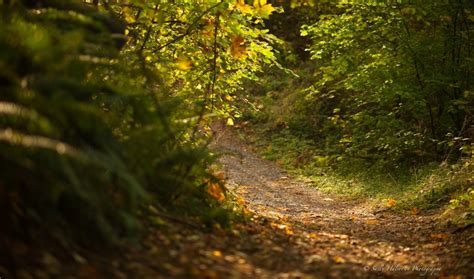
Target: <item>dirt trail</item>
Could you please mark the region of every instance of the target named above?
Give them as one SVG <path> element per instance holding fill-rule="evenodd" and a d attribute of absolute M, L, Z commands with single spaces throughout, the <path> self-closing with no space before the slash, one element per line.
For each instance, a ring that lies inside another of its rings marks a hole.
<path fill-rule="evenodd" d="M 231 130 L 218 127 L 214 149 L 227 153 L 220 161 L 228 177 L 226 187 L 243 197 L 248 207 L 264 218 L 264 225 L 268 222 L 273 230 L 288 236 L 290 240 L 267 257 L 278 257 L 275 253 L 294 255 L 296 259 L 285 257 L 268 277 L 281 278 L 378 278 L 383 277 L 404 278 L 411 277 L 415 278 L 428 277 L 438 278 L 449 275 L 460 276 L 455 278 L 472 278 L 474 274 L 474 241 L 472 230 L 453 234 L 437 224 L 434 215 L 398 215 L 386 211 L 376 212 L 361 201 L 346 201 L 339 197 L 321 193 L 316 189 L 294 179 L 283 170 L 271 162 L 261 159 Z M 246 256 L 251 258 L 258 256 L 258 252 Z M 269 251 L 259 251 L 265 254 Z"/>

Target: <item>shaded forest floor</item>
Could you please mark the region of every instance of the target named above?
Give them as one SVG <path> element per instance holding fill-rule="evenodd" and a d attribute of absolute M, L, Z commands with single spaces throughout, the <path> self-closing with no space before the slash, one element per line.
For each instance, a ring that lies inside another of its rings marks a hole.
<path fill-rule="evenodd" d="M 473 274 L 474 240 L 472 227 L 460 232 L 449 231 L 436 223 L 436 215 L 398 215 L 387 210 L 377 211 L 361 200 L 346 200 L 341 197 L 321 193 L 317 189 L 295 179 L 273 163 L 259 158 L 250 147 L 241 141 L 233 130 L 217 126 L 217 136 L 212 148 L 226 154 L 219 162 L 227 175 L 227 187 L 242 198 L 247 208 L 254 213 L 248 222 L 237 224 L 230 230 L 215 229 L 211 232 L 178 223 L 148 228 L 148 233 L 140 248 L 128 248 L 108 255 L 98 252 L 92 255 L 86 251 L 68 251 L 61 255 L 54 250 L 49 253 L 46 246 L 42 252 L 31 252 L 19 243 L 10 243 L 11 261 L 18 267 L 12 272 L 0 267 L 0 274 L 8 274 L 2 278 L 248 278 L 416 278 L 424 277 L 441 278 L 471 278 Z M 36 268 L 26 268 L 24 264 L 18 265 L 19 261 L 27 262 Z M 71 261 L 75 264 L 63 264 Z"/>

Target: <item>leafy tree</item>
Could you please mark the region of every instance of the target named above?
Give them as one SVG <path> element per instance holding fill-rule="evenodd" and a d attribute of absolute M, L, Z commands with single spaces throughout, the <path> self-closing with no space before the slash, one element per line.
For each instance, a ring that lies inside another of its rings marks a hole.
<path fill-rule="evenodd" d="M 338 153 L 361 158 L 371 158 L 391 165 L 405 162 L 440 159 L 450 156 L 459 157 L 462 150 L 467 150 L 470 140 L 469 132 L 473 124 L 472 66 L 472 5 L 466 1 L 424 2 L 413 1 L 374 4 L 364 3 L 344 4 L 345 12 L 340 15 L 324 15 L 317 23 L 304 27 L 301 34 L 313 38 L 311 53 L 319 68 L 315 73 L 317 80 L 307 92 L 307 97 L 318 109 L 308 112 L 314 127 L 315 136 L 325 137 L 331 146 L 338 146 Z M 308 106 L 305 111 L 312 109 Z"/>
<path fill-rule="evenodd" d="M 262 28 L 262 18 L 268 17 L 275 9 L 263 0 L 250 4 L 239 1 L 208 1 L 202 4 L 191 1 L 53 1 L 3 1 L 0 7 L 0 86 L 2 93 L 0 100 L 0 197 L 2 233 L 24 237 L 35 237 L 36 225 L 44 232 L 75 237 L 89 243 L 91 234 L 98 235 L 93 239 L 114 243 L 121 237 L 135 231 L 139 226 L 138 216 L 149 204 L 186 215 L 206 217 L 211 222 L 228 219 L 215 195 L 217 179 L 206 169 L 213 158 L 206 149 L 207 140 L 203 137 L 198 125 L 213 108 L 231 117 L 233 95 L 244 78 L 254 78 L 262 63 L 275 63 L 270 44 L 275 38 Z"/>

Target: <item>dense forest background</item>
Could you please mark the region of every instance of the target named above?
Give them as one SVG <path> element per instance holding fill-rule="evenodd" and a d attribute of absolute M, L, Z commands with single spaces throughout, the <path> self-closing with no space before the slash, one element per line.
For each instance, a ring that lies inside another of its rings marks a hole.
<path fill-rule="evenodd" d="M 134 0 L 120 1 L 2 0 L 0 6 L 0 231 L 2 238 L 28 239 L 33 242 L 46 236 L 63 245 L 72 241 L 87 246 L 102 244 L 113 246 L 139 236 L 146 220 L 171 219 L 227 227 L 242 219 L 245 210 L 233 201 L 235 197 L 225 189 L 221 174 L 214 163 L 219 154 L 208 148 L 212 138 L 211 123 L 222 120 L 228 126 L 241 128 L 262 154 L 327 191 L 388 201 L 399 209 L 414 211 L 444 208 L 448 222 L 464 227 L 472 226 L 474 219 L 474 93 L 473 88 L 474 2 L 466 0 L 410 1 L 211 0 L 149 1 Z"/>

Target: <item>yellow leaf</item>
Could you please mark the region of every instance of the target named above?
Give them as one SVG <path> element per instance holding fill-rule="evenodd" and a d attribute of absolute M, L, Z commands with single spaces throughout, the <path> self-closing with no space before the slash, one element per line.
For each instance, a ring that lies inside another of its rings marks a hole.
<path fill-rule="evenodd" d="M 221 251 L 217 250 L 214 250 L 212 254 L 213 256 L 217 257 L 221 257 L 222 255 Z"/>
<path fill-rule="evenodd" d="M 257 9 L 257 14 L 261 17 L 267 19 L 269 18 L 271 14 L 275 11 L 275 9 L 271 4 L 267 4 Z"/>
<path fill-rule="evenodd" d="M 177 60 L 176 62 L 176 66 L 179 70 L 186 71 L 190 69 L 191 69 L 192 65 L 192 61 L 187 58 L 183 56 L 180 56 Z"/>
<path fill-rule="evenodd" d="M 227 121 L 227 126 L 234 126 L 235 124 L 232 118 L 228 118 Z"/>
<path fill-rule="evenodd" d="M 253 5 L 254 6 L 256 10 L 258 15 L 263 18 L 269 18 L 272 13 L 276 10 L 271 4 L 267 4 L 267 1 L 265 0 L 254 0 Z"/>
<path fill-rule="evenodd" d="M 373 219 L 368 219 L 370 220 L 366 220 L 365 223 L 370 225 L 374 225 L 379 223 L 377 220 Z"/>
<path fill-rule="evenodd" d="M 275 229 L 285 229 L 286 227 L 286 225 L 277 223 L 271 223 L 271 227 Z"/>
<path fill-rule="evenodd" d="M 252 216 L 253 214 L 253 212 L 246 208 L 244 208 L 243 211 L 244 215 L 248 216 Z"/>
<path fill-rule="evenodd" d="M 253 3 L 254 7 L 257 8 L 263 6 L 267 4 L 267 1 L 265 0 L 254 0 Z"/>
<path fill-rule="evenodd" d="M 210 182 L 208 185 L 207 190 L 208 194 L 214 198 L 219 201 L 223 201 L 225 200 L 225 196 L 223 192 L 222 188 L 219 184 Z"/>
<path fill-rule="evenodd" d="M 132 14 L 134 13 L 133 9 L 129 8 L 130 7 L 126 7 L 122 10 L 123 14 L 123 17 L 127 23 L 134 23 L 135 21 L 135 16 Z"/>
<path fill-rule="evenodd" d="M 245 200 L 243 198 L 239 197 L 236 199 L 237 204 L 242 205 L 240 206 L 245 205 Z"/>
<path fill-rule="evenodd" d="M 333 259 L 334 262 L 340 264 L 340 263 L 344 263 L 345 261 L 343 258 L 338 256 L 334 256 Z"/>
<path fill-rule="evenodd" d="M 251 6 L 246 4 L 245 1 L 246 0 L 237 0 L 235 7 L 240 11 L 245 14 L 251 14 L 253 11 Z"/>
<path fill-rule="evenodd" d="M 397 201 L 396 203 L 396 200 L 392 199 L 388 199 L 387 201 L 387 205 L 388 207 L 392 207 L 396 205 Z"/>
<path fill-rule="evenodd" d="M 319 238 L 317 234 L 315 233 L 310 233 L 308 236 L 309 238 L 314 239 L 318 239 Z"/>
<path fill-rule="evenodd" d="M 235 57 L 236 58 L 244 58 L 247 53 L 246 47 L 245 44 L 245 39 L 241 36 L 235 36 L 231 38 L 231 44 L 230 49 L 231 55 Z"/>

